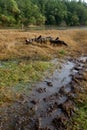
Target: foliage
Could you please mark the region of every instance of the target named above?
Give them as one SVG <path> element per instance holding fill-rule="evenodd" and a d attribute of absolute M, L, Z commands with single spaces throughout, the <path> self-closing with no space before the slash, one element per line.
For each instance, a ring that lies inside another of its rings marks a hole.
<path fill-rule="evenodd" d="M 81 1 L 77 1 L 73 0 L 72 1 L 66 0 L 0 0 L 0 24 L 2 25 L 6 25 L 10 26 L 15 24 L 16 25 L 22 25 L 20 24 L 29 25 L 31 24 L 36 25 L 48 24 L 57 25 L 61 25 L 62 22 L 67 23 L 65 24 L 70 26 L 81 25 L 87 25 L 87 3 Z"/>

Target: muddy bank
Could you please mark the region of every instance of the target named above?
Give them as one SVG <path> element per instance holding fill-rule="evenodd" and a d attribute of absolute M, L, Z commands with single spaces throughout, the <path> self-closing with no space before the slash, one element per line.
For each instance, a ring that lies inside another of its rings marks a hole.
<path fill-rule="evenodd" d="M 0 130 L 56 130 L 54 129 L 61 130 L 66 130 L 67 128 L 67 123 L 68 121 L 74 113 L 76 108 L 75 107 L 75 103 L 74 101 L 77 95 L 76 96 L 77 91 L 82 91 L 82 87 L 79 84 L 79 80 L 85 80 L 85 79 L 82 72 L 87 71 L 87 56 L 82 56 L 81 58 L 75 59 L 67 58 L 65 62 L 62 63 L 62 67 L 59 69 L 56 68 L 49 78 L 48 76 L 42 81 L 38 83 L 36 83 L 34 88 L 29 96 L 25 94 L 21 95 L 19 100 L 12 104 L 8 106 L 2 106 L 0 109 Z M 56 59 L 52 61 L 54 64 L 58 64 L 59 61 Z"/>

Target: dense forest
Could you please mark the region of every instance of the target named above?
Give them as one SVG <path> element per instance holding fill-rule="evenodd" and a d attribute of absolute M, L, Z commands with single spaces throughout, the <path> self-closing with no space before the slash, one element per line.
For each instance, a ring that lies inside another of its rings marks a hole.
<path fill-rule="evenodd" d="M 70 0 L 72 1 L 68 0 L 0 0 L 0 26 L 16 26 L 25 25 L 25 26 L 32 25 L 49 25 L 72 26 L 87 25 L 87 3 L 83 2 L 85 1 L 78 0 L 80 1 Z"/>

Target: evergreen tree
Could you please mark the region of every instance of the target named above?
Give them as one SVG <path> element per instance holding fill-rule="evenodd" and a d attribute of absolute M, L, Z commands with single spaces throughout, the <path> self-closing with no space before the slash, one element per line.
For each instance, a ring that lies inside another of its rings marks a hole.
<path fill-rule="evenodd" d="M 23 24 L 28 26 L 29 25 L 31 24 L 36 25 L 48 24 L 51 25 L 62 25 L 60 24 L 65 23 L 70 26 L 83 25 L 87 25 L 87 3 L 83 2 L 85 1 L 79 0 L 80 1 L 73 0 L 69 1 L 71 0 L 0 0 L 0 24 L 4 26 L 11 26 Z"/>

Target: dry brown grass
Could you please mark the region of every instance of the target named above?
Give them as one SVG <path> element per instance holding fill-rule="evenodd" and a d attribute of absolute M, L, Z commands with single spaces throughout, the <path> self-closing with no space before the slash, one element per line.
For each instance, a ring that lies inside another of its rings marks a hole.
<path fill-rule="evenodd" d="M 69 56 L 75 56 L 81 54 L 86 54 L 87 50 L 87 30 L 77 30 L 73 29 L 75 30 L 51 30 L 35 31 L 31 31 L 27 32 L 19 30 L 0 30 L 0 59 L 9 58 L 18 57 L 22 57 L 26 56 L 30 57 L 38 55 L 45 56 L 49 56 L 55 54 L 59 54 L 58 52 L 61 50 L 65 50 Z M 36 36 L 34 35 L 39 36 L 39 35 L 46 36 L 51 36 L 55 38 L 58 36 L 61 39 L 59 40 L 64 40 L 68 45 L 68 47 L 61 46 L 55 47 L 54 47 L 48 43 L 47 45 L 34 44 L 32 45 L 25 45 L 25 39 L 28 38 L 33 38 Z"/>

